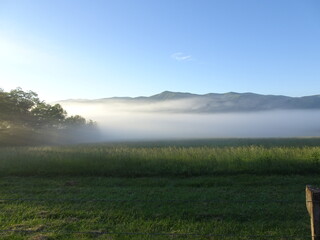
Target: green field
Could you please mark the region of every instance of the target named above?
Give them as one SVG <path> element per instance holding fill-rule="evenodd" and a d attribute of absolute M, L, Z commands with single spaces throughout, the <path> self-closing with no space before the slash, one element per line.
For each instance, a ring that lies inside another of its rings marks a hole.
<path fill-rule="evenodd" d="M 186 141 L 182 141 L 138 143 L 119 143 L 41 147 L 30 147 L 0 148 L 0 176 L 94 176 L 117 177 L 180 177 L 243 174 L 315 174 L 320 173 L 320 139 L 316 138 L 308 139 L 237 139 Z"/>
<path fill-rule="evenodd" d="M 310 239 L 310 222 L 305 205 L 305 184 L 320 185 L 320 139 L 236 139 L 158 142 L 120 143 L 85 145 L 40 147 L 0 148 L 0 239 L 6 239 L 183 239 L 260 239 Z"/>

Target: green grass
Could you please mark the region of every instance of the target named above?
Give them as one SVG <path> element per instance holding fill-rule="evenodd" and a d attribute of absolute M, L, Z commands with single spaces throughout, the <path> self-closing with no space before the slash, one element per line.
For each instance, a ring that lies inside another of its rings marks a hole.
<path fill-rule="evenodd" d="M 250 144 L 252 140 L 221 140 L 220 144 L 215 140 L 203 142 L 201 146 L 188 142 L 177 144 L 173 142 L 171 147 L 161 143 L 152 142 L 148 144 L 144 143 L 76 145 L 65 146 L 0 148 L 0 176 L 101 176 L 124 177 L 143 177 L 172 176 L 177 177 L 225 175 L 236 174 L 314 174 L 320 173 L 320 147 L 314 144 L 320 139 L 306 139 L 306 144 L 302 144 L 302 139 L 290 140 L 285 139 L 275 140 L 279 146 L 274 146 L 266 140 L 257 140 L 257 144 L 261 142 L 265 144 L 246 145 L 246 141 Z"/>
<path fill-rule="evenodd" d="M 0 228 L 15 230 L 33 230 L 39 232 L 29 233 L 18 233 L 6 232 L 1 234 L 0 239 L 154 239 L 288 239 L 283 236 L 296 236 L 289 239 L 309 239 L 310 232 L 309 219 L 305 205 L 305 184 L 311 184 L 320 185 L 320 176 L 265 176 L 239 175 L 237 176 L 196 177 L 188 178 L 134 178 L 76 177 L 11 177 L 1 178 L 0 185 L 0 194 L 2 199 L 34 199 L 30 201 L 17 201 L 3 200 L 0 204 Z M 224 235 L 231 237 L 153 236 L 83 234 L 61 233 L 70 231 L 83 232 L 89 231 L 122 233 L 120 232 L 145 233 L 192 233 Z M 125 202 L 94 202 L 89 199 L 126 200 Z M 271 238 L 264 238 L 260 235 L 275 236 Z M 66 201 L 54 201 L 58 199 L 65 199 Z M 243 237 L 253 235 L 258 237 Z M 38 199 L 47 201 L 34 201 Z M 67 201 L 72 199 L 77 201 Z M 207 200 L 216 202 L 206 202 Z"/>
<path fill-rule="evenodd" d="M 33 231 L 28 233 L 16 232 L 0 232 L 0 239 L 27 239 L 34 240 L 57 239 L 106 239 L 110 240 L 173 239 L 233 239 L 237 240 L 302 239 L 310 239 L 310 222 L 305 205 L 305 186 L 309 184 L 320 186 L 320 140 L 316 138 L 304 139 L 222 139 L 162 142 L 118 143 L 84 145 L 0 148 L 0 207 L 0 230 L 28 230 Z M 138 233 L 210 234 L 222 236 L 216 237 L 212 236 L 124 235 L 116 233 Z M 115 234 L 99 234 L 102 232 L 111 232 Z M 92 201 L 99 199 L 114 201 Z"/>

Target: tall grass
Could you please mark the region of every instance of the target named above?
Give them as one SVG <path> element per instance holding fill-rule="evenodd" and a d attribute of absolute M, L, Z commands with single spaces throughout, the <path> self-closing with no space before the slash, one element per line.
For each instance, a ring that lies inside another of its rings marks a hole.
<path fill-rule="evenodd" d="M 270 147 L 262 146 L 226 146 L 222 147 L 206 146 L 150 146 L 123 144 L 112 144 L 106 145 L 87 145 L 44 147 L 34 147 L 0 148 L 0 176 L 90 176 L 140 177 L 145 176 L 193 176 L 235 174 L 241 173 L 260 174 L 301 174 L 320 173 L 320 147 L 310 146 L 291 147 L 287 146 Z"/>

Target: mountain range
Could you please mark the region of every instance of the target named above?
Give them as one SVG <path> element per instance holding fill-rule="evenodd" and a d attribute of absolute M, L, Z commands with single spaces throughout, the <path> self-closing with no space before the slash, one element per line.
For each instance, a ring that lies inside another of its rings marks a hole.
<path fill-rule="evenodd" d="M 164 92 L 148 97 L 117 97 L 97 99 L 93 100 L 77 99 L 62 100 L 57 102 L 63 105 L 82 104 L 101 104 L 107 107 L 112 105 L 115 108 L 123 108 L 125 105 L 127 110 L 138 111 L 142 111 L 142 109 L 149 111 L 174 112 L 190 112 L 205 113 L 228 112 L 247 112 L 256 111 L 306 109 L 320 109 L 320 95 L 307 96 L 301 97 L 293 97 L 278 95 L 265 95 L 253 93 L 241 93 L 231 92 L 219 94 L 217 93 L 210 93 L 202 95 L 189 93 L 164 91 Z"/>

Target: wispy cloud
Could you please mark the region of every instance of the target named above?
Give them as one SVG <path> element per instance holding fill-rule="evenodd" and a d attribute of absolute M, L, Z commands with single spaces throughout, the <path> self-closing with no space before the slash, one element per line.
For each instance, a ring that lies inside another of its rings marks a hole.
<path fill-rule="evenodd" d="M 171 58 L 172 58 L 178 61 L 188 61 L 192 60 L 192 56 L 191 55 L 187 55 L 181 52 L 177 52 L 172 54 L 171 53 Z"/>

